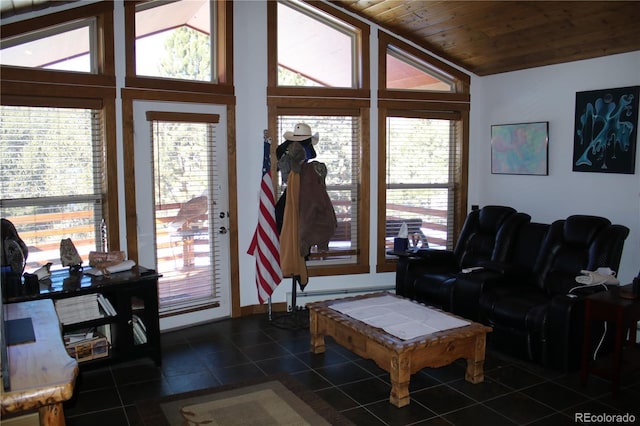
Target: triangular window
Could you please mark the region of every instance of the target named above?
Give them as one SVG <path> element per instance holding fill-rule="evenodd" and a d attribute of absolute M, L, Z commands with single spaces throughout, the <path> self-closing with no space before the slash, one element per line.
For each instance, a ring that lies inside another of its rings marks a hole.
<path fill-rule="evenodd" d="M 440 92 L 455 92 L 455 87 L 454 78 L 448 76 L 427 63 L 401 50 L 394 46 L 388 45 L 386 53 L 386 89 Z"/>

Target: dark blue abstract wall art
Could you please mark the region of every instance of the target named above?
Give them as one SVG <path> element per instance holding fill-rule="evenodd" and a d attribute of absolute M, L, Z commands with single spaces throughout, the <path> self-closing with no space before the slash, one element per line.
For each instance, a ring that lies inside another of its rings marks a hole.
<path fill-rule="evenodd" d="M 574 136 L 573 171 L 611 173 L 634 174 L 637 141 L 638 111 L 640 86 L 580 92 L 576 93 L 575 127 Z"/>

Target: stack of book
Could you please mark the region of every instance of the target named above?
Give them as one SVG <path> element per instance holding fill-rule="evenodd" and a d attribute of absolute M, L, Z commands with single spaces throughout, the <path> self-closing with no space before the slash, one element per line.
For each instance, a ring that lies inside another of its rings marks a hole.
<path fill-rule="evenodd" d="M 132 317 L 132 322 L 134 338 L 134 344 L 142 344 L 147 343 L 147 334 L 146 327 L 140 317 L 134 314 Z"/>
<path fill-rule="evenodd" d="M 116 311 L 108 300 L 101 294 L 90 294 L 61 299 L 55 301 L 55 306 L 60 322 L 65 325 L 78 323 L 95 319 L 103 318 L 105 316 L 112 316 L 116 315 Z"/>
<path fill-rule="evenodd" d="M 79 330 L 74 333 L 68 333 L 64 335 L 64 343 L 68 354 L 79 362 L 82 362 L 109 356 L 109 342 L 107 337 L 95 331 L 95 329 L 88 329 L 86 330 Z"/>
<path fill-rule="evenodd" d="M 97 294 L 97 299 L 100 305 L 107 316 L 116 316 L 117 314 L 116 310 L 114 308 L 108 299 L 106 298 L 101 294 Z"/>

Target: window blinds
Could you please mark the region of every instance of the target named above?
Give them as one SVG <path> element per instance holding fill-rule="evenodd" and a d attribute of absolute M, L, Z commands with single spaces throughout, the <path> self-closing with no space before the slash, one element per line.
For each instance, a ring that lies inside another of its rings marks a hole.
<path fill-rule="evenodd" d="M 360 173 L 360 117 L 351 115 L 280 115 L 278 121 L 278 134 L 282 135 L 287 131 L 292 131 L 297 123 L 303 122 L 309 125 L 314 133 L 319 133 L 319 142 L 314 147 L 317 156 L 309 161 L 319 161 L 325 163 L 328 170 L 326 180 L 327 192 L 333 204 L 338 223 L 338 228 L 329 245 L 329 255 L 323 254 L 321 262 L 329 262 L 333 261 L 342 263 L 355 261 L 355 256 L 359 248 L 358 237 L 358 214 L 360 198 L 359 191 L 361 178 Z M 311 256 L 310 266 L 315 261 L 319 261 L 317 256 Z M 280 183 L 279 194 L 283 191 L 281 177 L 277 176 Z"/>
<path fill-rule="evenodd" d="M 215 203 L 218 177 L 215 165 L 215 128 L 213 123 L 186 121 L 152 120 L 154 190 L 155 206 L 156 255 L 157 269 L 163 276 L 159 281 L 160 310 L 166 315 L 218 304 L 220 273 L 217 261 L 220 257 L 220 234 L 213 229 L 213 207 Z"/>
<path fill-rule="evenodd" d="M 103 168 L 102 122 L 99 110 L 80 108 L 27 107 L 22 106 L 1 106 L 0 152 L 0 212 L 3 217 L 13 222 L 21 237 L 30 248 L 27 270 L 33 270 L 51 261 L 54 269 L 61 268 L 59 257 L 60 239 L 71 238 L 83 260 L 88 263 L 88 252 L 101 248 L 100 225 L 102 220 Z"/>
<path fill-rule="evenodd" d="M 385 242 L 388 247 L 392 247 L 393 239 L 402 223 L 407 223 L 410 242 L 414 241 L 419 246 L 428 244 L 432 248 L 442 248 L 451 247 L 450 238 L 453 226 L 452 209 L 456 184 L 455 158 L 458 154 L 456 148 L 456 122 L 451 120 L 407 117 L 387 117 L 386 166 L 386 231 Z"/>

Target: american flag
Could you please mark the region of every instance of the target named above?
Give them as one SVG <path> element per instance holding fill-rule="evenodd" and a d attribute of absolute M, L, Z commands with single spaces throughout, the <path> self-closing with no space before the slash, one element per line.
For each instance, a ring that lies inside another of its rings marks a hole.
<path fill-rule="evenodd" d="M 275 197 L 273 186 L 270 162 L 270 140 L 265 136 L 261 186 L 260 184 L 260 195 L 258 223 L 247 253 L 256 258 L 256 283 L 259 302 L 264 303 L 271 295 L 282 279 L 282 274 L 280 264 L 279 235 L 275 215 Z"/>

